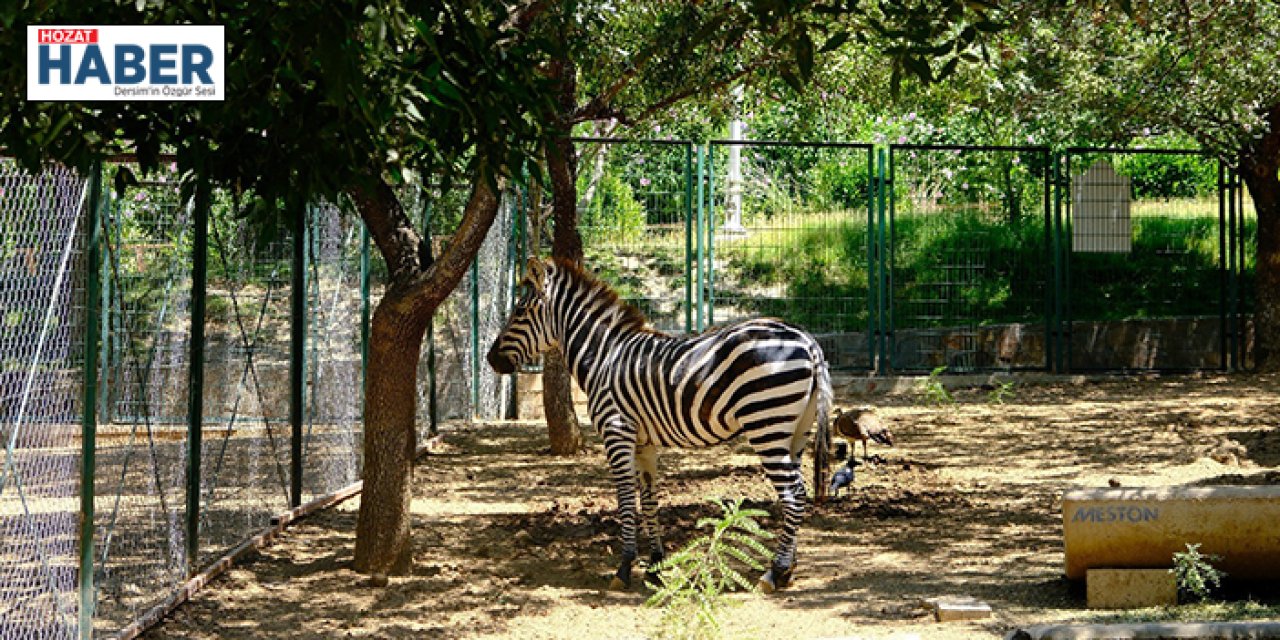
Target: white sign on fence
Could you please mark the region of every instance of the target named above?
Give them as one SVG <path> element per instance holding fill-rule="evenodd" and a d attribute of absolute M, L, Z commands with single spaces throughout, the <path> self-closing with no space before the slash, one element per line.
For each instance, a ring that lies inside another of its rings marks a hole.
<path fill-rule="evenodd" d="M 1131 250 L 1132 238 L 1131 209 L 1131 182 L 1129 177 L 1118 174 L 1108 161 L 1100 159 L 1072 181 L 1072 250 L 1078 252 L 1109 253 L 1127 253 Z"/>

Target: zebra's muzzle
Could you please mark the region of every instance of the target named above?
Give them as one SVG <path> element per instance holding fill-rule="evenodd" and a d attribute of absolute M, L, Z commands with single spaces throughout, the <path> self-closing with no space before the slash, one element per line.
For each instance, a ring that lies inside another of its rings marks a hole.
<path fill-rule="evenodd" d="M 487 357 L 487 361 L 496 373 L 504 375 L 514 373 L 516 369 L 516 365 L 512 359 L 502 353 L 495 347 L 488 352 Z"/>

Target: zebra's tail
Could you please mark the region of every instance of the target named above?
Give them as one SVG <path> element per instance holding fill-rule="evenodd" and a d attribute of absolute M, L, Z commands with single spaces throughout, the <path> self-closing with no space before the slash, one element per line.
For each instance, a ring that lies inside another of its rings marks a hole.
<path fill-rule="evenodd" d="M 815 369 L 817 400 L 814 466 L 814 485 L 815 499 L 820 503 L 825 501 L 827 488 L 826 479 L 828 475 L 831 439 L 830 432 L 830 417 L 834 396 L 828 364 L 820 347 L 813 351 Z"/>

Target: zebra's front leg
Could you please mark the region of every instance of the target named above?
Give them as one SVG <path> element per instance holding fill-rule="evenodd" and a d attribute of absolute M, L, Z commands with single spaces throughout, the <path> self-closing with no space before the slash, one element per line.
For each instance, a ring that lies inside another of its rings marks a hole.
<path fill-rule="evenodd" d="M 604 437 L 605 451 L 617 494 L 618 504 L 618 513 L 621 529 L 621 562 L 609 587 L 613 590 L 624 590 L 631 585 L 632 566 L 637 556 L 636 531 L 637 518 L 636 491 L 637 486 L 634 432 L 628 434 L 624 428 L 605 428 Z"/>
<path fill-rule="evenodd" d="M 764 464 L 767 476 L 775 488 L 782 506 L 784 519 L 782 532 L 778 540 L 778 546 L 770 568 L 759 578 L 758 587 L 767 594 L 790 585 L 794 573 L 798 529 L 806 510 L 808 498 L 799 463 L 789 456 L 765 457 Z"/>
<path fill-rule="evenodd" d="M 640 497 L 640 506 L 643 526 L 650 545 L 650 555 L 645 574 L 645 580 L 656 585 L 662 582 L 656 566 L 661 563 L 665 556 L 662 540 L 662 528 L 657 516 L 658 502 L 656 491 L 657 471 L 657 451 L 655 445 L 638 446 L 636 457 L 638 471 L 636 479 Z"/>

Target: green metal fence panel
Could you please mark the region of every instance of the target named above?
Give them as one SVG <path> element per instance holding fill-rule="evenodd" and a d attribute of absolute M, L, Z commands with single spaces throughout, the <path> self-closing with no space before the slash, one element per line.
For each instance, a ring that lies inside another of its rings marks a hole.
<path fill-rule="evenodd" d="M 874 313 L 872 253 L 874 249 L 873 217 L 876 179 L 872 145 L 865 144 L 712 141 L 707 164 L 712 188 L 708 201 L 710 213 L 706 220 L 707 312 L 711 324 L 764 315 L 778 317 L 804 327 L 817 336 L 833 369 L 868 370 L 874 368 L 873 343 Z"/>
<path fill-rule="evenodd" d="M 697 329 L 694 286 L 696 241 L 694 193 L 692 187 L 692 144 L 686 141 L 668 140 L 642 141 L 582 138 L 574 140 L 579 150 L 578 193 L 579 228 L 583 238 L 586 267 L 618 290 L 621 298 L 641 309 L 656 328 L 668 331 L 683 332 Z"/>
<path fill-rule="evenodd" d="M 1257 286 L 1256 269 L 1257 265 L 1258 223 L 1257 212 L 1251 197 L 1237 174 L 1226 172 L 1227 182 L 1224 186 L 1223 197 L 1228 223 L 1228 305 L 1227 316 L 1229 341 L 1228 346 L 1232 368 L 1243 370 L 1253 370 L 1256 365 L 1253 355 L 1253 347 L 1256 337 L 1254 319 L 1256 311 Z"/>
<path fill-rule="evenodd" d="M 1063 252 L 1066 365 L 1072 371 L 1179 370 L 1221 369 L 1227 367 L 1228 256 L 1223 254 L 1229 229 L 1218 185 L 1218 160 L 1198 152 L 1175 150 L 1122 150 L 1077 148 L 1065 152 Z"/>
<path fill-rule="evenodd" d="M 99 374 L 106 413 L 99 415 L 94 458 L 97 614 L 95 624 L 99 631 L 119 629 L 161 600 L 186 577 L 189 567 L 186 534 L 186 451 L 191 317 L 193 224 L 192 209 L 180 202 L 176 171 L 169 166 L 130 185 L 114 197 L 104 222 L 103 297 L 106 325 L 102 329 L 103 357 Z M 139 173 L 136 165 L 124 161 L 105 165 L 106 178 Z"/>
<path fill-rule="evenodd" d="M 891 334 L 890 366 L 898 372 L 928 372 L 943 367 L 948 373 L 1048 368 L 1048 354 L 1045 344 L 1051 313 L 1049 302 L 1051 276 L 1049 184 L 1051 168 L 1049 150 L 1043 147 L 993 147 L 898 145 L 889 147 L 889 305 L 884 322 Z"/>
<path fill-rule="evenodd" d="M 81 427 L 83 395 L 84 327 L 92 322 L 85 309 L 87 179 L 62 167 L 50 167 L 36 175 L 20 170 L 12 160 L 0 159 L 0 310 L 0 445 L 4 448 L 0 464 L 0 639 L 76 637 L 78 630 L 79 605 L 77 587 Z"/>

